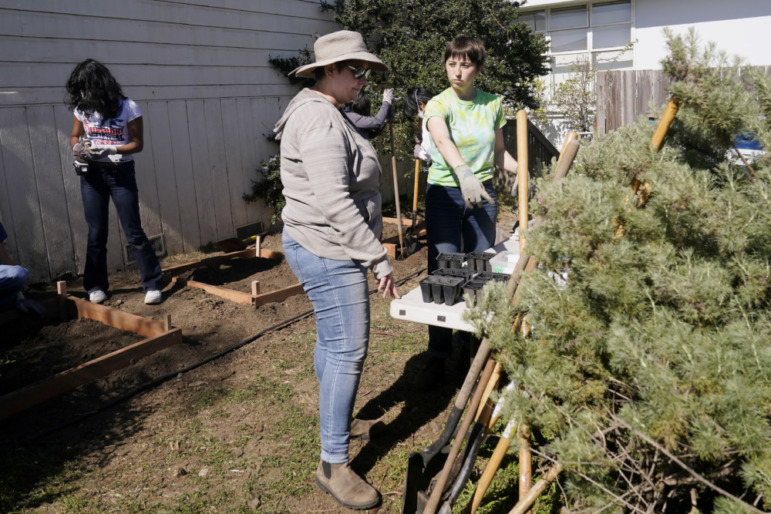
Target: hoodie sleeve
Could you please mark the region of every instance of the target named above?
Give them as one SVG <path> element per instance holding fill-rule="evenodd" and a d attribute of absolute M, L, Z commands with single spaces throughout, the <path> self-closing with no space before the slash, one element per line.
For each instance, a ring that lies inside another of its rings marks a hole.
<path fill-rule="evenodd" d="M 368 268 L 372 269 L 377 278 L 381 278 L 392 271 L 386 251 L 364 217 L 367 213 L 361 210 L 349 193 L 351 170 L 356 164 L 357 157 L 353 143 L 342 129 L 326 119 L 311 115 L 304 120 L 304 129 L 297 143 L 299 152 L 308 181 L 308 186 L 313 195 L 315 210 L 323 216 L 325 223 L 333 230 L 336 241 L 351 259 L 359 261 Z"/>

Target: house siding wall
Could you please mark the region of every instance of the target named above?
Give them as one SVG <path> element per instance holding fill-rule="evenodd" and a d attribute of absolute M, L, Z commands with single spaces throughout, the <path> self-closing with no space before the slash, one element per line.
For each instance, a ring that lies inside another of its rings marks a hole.
<path fill-rule="evenodd" d="M 51 280 L 67 273 L 83 272 L 87 231 L 81 202 L 79 178 L 72 172 L 69 142 L 73 116 L 64 105 L 64 85 L 75 64 L 90 56 L 106 64 L 121 84 L 126 95 L 138 102 L 144 119 L 144 151 L 135 156 L 143 226 L 149 237 L 162 235 L 167 254 L 192 251 L 207 243 L 234 236 L 237 228 L 257 221 L 269 225 L 271 211 L 260 203 L 247 204 L 240 198 L 250 187 L 260 160 L 276 152 L 278 147 L 264 139 L 297 89 L 268 64 L 268 56 L 291 56 L 305 46 L 312 47 L 315 36 L 340 28 L 312 0 L 131 0 L 35 0 L 0 0 L 0 218 L 9 235 L 7 246 L 12 257 L 30 269 L 33 281 Z M 111 270 L 125 267 L 124 242 L 115 211 L 111 206 L 111 223 L 107 262 Z"/>

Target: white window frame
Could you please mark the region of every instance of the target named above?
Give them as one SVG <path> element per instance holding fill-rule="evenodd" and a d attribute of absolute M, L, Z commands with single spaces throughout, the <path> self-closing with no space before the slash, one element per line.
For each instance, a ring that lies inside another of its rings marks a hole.
<path fill-rule="evenodd" d="M 630 16 L 629 21 L 620 22 L 598 25 L 593 24 L 592 6 L 600 4 L 611 3 L 615 0 L 588 0 L 579 4 L 563 4 L 527 10 L 521 13 L 522 16 L 541 12 L 545 13 L 546 21 L 546 28 L 535 32 L 544 34 L 551 46 L 552 33 L 564 30 L 576 30 L 574 29 L 567 29 L 551 30 L 552 11 L 567 8 L 585 7 L 586 11 L 587 23 L 586 29 L 587 33 L 587 48 L 583 50 L 572 50 L 552 53 L 551 48 L 546 54 L 554 64 L 555 57 L 564 56 L 587 56 L 594 67 L 597 54 L 608 52 L 618 52 L 624 50 L 631 53 L 631 65 L 622 69 L 634 69 L 635 55 L 635 46 L 627 49 L 628 45 L 602 48 L 594 48 L 594 27 L 601 27 L 624 26 L 628 24 L 630 28 L 630 42 L 635 41 L 635 0 L 629 0 Z M 555 83 L 555 76 L 553 72 L 548 75 L 549 89 L 553 90 Z"/>

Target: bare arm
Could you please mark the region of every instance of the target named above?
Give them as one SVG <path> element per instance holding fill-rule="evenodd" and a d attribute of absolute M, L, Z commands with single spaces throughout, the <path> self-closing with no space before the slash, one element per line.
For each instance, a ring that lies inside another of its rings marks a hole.
<path fill-rule="evenodd" d="M 70 138 L 70 147 L 72 147 L 78 142 L 80 137 L 85 134 L 84 128 L 82 122 L 73 115 L 73 120 L 74 120 Z"/>
<path fill-rule="evenodd" d="M 431 117 L 427 122 L 427 126 L 432 138 L 434 145 L 440 153 L 449 167 L 453 169 L 465 163 L 450 136 L 449 130 L 444 120 L 439 117 Z"/>
<path fill-rule="evenodd" d="M 518 163 L 509 153 L 505 148 L 503 133 L 501 127 L 495 131 L 495 146 L 494 150 L 495 158 L 495 165 L 513 174 L 517 174 Z"/>
<path fill-rule="evenodd" d="M 117 147 L 117 153 L 125 155 L 137 153 L 141 152 L 143 148 L 143 120 L 141 115 L 128 123 L 128 131 L 129 141 L 128 143 Z"/>

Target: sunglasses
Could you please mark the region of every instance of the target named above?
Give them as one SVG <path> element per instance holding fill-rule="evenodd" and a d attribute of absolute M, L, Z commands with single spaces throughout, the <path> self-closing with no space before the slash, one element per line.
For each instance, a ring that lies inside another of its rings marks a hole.
<path fill-rule="evenodd" d="M 354 66 L 346 64 L 345 66 L 351 70 L 354 78 L 357 79 L 365 79 L 365 80 L 369 78 L 372 70 L 359 66 Z"/>

